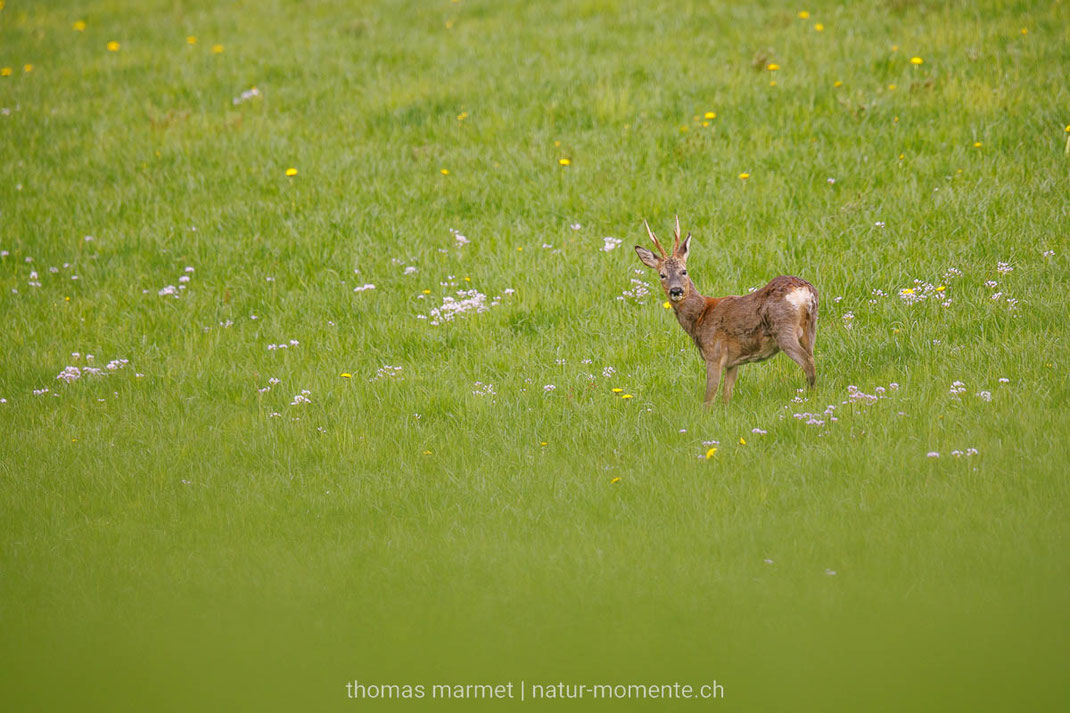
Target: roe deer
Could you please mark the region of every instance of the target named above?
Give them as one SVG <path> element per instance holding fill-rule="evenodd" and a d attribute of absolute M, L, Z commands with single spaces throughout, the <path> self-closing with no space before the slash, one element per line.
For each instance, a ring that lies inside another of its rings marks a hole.
<path fill-rule="evenodd" d="M 724 371 L 724 402 L 730 401 L 739 365 L 766 360 L 782 350 L 804 370 L 810 388 L 814 386 L 816 377 L 813 353 L 818 313 L 818 291 L 808 282 L 795 276 L 778 276 L 763 287 L 744 296 L 706 297 L 698 293 L 686 270 L 691 233 L 681 243 L 679 221 L 677 216 L 673 251 L 669 256 L 644 220 L 646 229 L 660 256 L 638 245 L 634 247 L 642 263 L 659 272 L 661 285 L 670 301 L 680 325 L 693 340 L 706 363 L 705 405 L 710 406 L 716 394 Z"/>

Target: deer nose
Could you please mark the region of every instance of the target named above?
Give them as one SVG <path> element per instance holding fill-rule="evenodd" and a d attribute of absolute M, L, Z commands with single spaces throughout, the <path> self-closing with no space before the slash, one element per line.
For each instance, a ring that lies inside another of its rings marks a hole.
<path fill-rule="evenodd" d="M 669 290 L 670 297 L 675 297 L 673 298 L 679 297 L 683 295 L 683 289 L 680 287 L 674 287 Z"/>

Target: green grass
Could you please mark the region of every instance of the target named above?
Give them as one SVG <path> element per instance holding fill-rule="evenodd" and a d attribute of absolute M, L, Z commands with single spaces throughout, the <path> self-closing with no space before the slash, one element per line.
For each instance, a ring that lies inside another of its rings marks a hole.
<path fill-rule="evenodd" d="M 344 683 L 721 683 L 728 710 L 1052 710 L 1066 699 L 1068 560 L 1067 279 L 1070 17 L 1061 3 L 720 4 L 648 2 L 142 3 L 6 1 L 0 24 L 0 108 L 0 292 L 0 658 L 0 696 L 12 710 L 377 709 L 385 704 L 347 700 Z M 807 278 L 822 292 L 815 392 L 786 356 L 742 369 L 732 405 L 702 410 L 703 364 L 657 295 L 620 301 L 632 278 L 657 286 L 633 253 L 645 217 L 664 238 L 675 213 L 694 235 L 690 272 L 705 295 L 741 294 L 781 273 Z M 420 318 L 460 288 L 502 297 L 500 305 L 437 325 Z M 85 365 L 130 360 L 110 375 L 57 381 L 64 367 Z M 917 279 L 945 289 L 913 305 L 899 295 Z M 792 416 L 830 406 L 838 419 L 817 427 Z M 871 404 L 846 404 L 849 385 L 884 397 Z M 262 96 L 236 105 L 231 99 L 255 85 Z M 383 366 L 401 366 L 400 376 L 375 379 Z"/>

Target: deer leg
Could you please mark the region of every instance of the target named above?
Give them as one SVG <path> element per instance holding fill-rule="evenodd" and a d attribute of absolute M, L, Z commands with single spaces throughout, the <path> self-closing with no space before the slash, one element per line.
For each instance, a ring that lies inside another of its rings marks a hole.
<path fill-rule="evenodd" d="M 806 376 L 810 388 L 814 387 L 816 380 L 816 371 L 813 357 L 810 352 L 803 348 L 798 339 L 793 333 L 777 339 L 779 348 L 783 351 L 802 368 Z"/>
<path fill-rule="evenodd" d="M 706 380 L 706 390 L 704 404 L 707 408 L 711 405 L 716 395 L 721 379 L 722 364 L 723 360 L 717 362 L 711 361 L 706 362 L 707 377 Z"/>
<path fill-rule="evenodd" d="M 727 369 L 725 373 L 724 387 L 723 400 L 726 404 L 730 402 L 732 395 L 734 386 L 738 373 L 738 366 L 732 366 Z"/>

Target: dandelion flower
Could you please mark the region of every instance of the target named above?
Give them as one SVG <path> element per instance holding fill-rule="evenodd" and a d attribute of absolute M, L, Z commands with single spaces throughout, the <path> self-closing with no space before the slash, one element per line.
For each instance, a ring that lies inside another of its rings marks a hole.
<path fill-rule="evenodd" d="M 923 64 L 923 60 L 921 57 L 915 56 L 910 59 L 910 63 L 914 65 L 919 65 Z"/>
<path fill-rule="evenodd" d="M 345 378 L 352 378 L 352 374 L 344 372 L 340 374 L 340 377 Z"/>
<path fill-rule="evenodd" d="M 629 394 L 623 394 L 621 398 L 624 399 L 630 399 L 634 398 L 633 395 Z"/>
<path fill-rule="evenodd" d="M 740 437 L 739 442 L 740 445 L 746 445 L 746 442 L 744 438 L 742 437 Z"/>
<path fill-rule="evenodd" d="M 25 73 L 28 73 L 33 71 L 34 67 L 34 65 L 30 64 L 25 64 L 23 68 Z"/>
<path fill-rule="evenodd" d="M 286 176 L 291 177 L 298 175 L 298 169 L 294 168 L 295 167 L 291 167 L 287 169 L 286 168 L 285 174 Z"/>
<path fill-rule="evenodd" d="M 459 121 L 463 121 L 464 120 L 468 117 L 468 113 L 466 112 L 461 112 L 461 113 L 457 115 L 456 119 Z"/>
<path fill-rule="evenodd" d="M 807 19 L 810 17 L 810 13 L 804 10 L 797 13 L 797 17 L 800 19 Z"/>
<path fill-rule="evenodd" d="M 610 484 L 615 484 L 621 482 L 621 477 L 618 476 L 611 479 Z"/>
<path fill-rule="evenodd" d="M 824 25 L 820 23 L 816 23 L 813 27 L 814 30 L 818 32 L 823 32 L 825 28 L 824 29 Z"/>
<path fill-rule="evenodd" d="M 710 111 L 709 111 L 704 114 L 704 118 L 708 120 L 716 118 L 716 112 Z"/>
<path fill-rule="evenodd" d="M 86 28 L 87 24 L 84 20 L 78 20 L 73 23 L 73 30 L 80 32 L 84 32 Z"/>
<path fill-rule="evenodd" d="M 780 69 L 780 65 L 775 63 L 769 63 L 766 68 L 769 71 L 777 71 Z"/>
<path fill-rule="evenodd" d="M 836 88 L 842 87 L 843 86 L 843 82 L 838 80 L 834 82 L 833 86 Z"/>
<path fill-rule="evenodd" d="M 898 85 L 893 84 L 889 84 L 887 88 L 889 91 L 893 91 L 896 90 L 897 86 Z"/>
<path fill-rule="evenodd" d="M 211 51 L 215 54 L 219 54 L 224 52 L 224 48 L 222 44 L 217 44 L 212 46 Z"/>
<path fill-rule="evenodd" d="M 198 39 L 194 36 L 187 36 L 186 39 L 187 44 L 191 45 L 195 45 Z"/>
<path fill-rule="evenodd" d="M 739 179 L 744 181 L 750 178 L 750 174 L 745 172 L 738 175 Z"/>
<path fill-rule="evenodd" d="M 710 447 L 707 451 L 704 458 L 708 459 L 712 458 L 716 453 L 718 448 L 714 447 Z"/>
<path fill-rule="evenodd" d="M 6 77 L 12 75 L 12 69 L 9 67 L 0 68 L 0 76 Z"/>
<path fill-rule="evenodd" d="M 662 306 L 666 309 L 670 309 L 671 308 L 671 304 L 669 301 L 665 301 Z"/>
<path fill-rule="evenodd" d="M 566 167 L 571 165 L 571 163 L 570 159 L 566 158 L 562 158 L 558 160 L 559 165 Z"/>
<path fill-rule="evenodd" d="M 107 50 L 111 52 L 115 52 L 119 51 L 120 47 L 120 43 L 114 40 L 108 42 L 106 46 Z"/>
<path fill-rule="evenodd" d="M 621 388 L 613 388 L 610 390 L 614 393 L 619 393 L 623 392 L 623 389 Z"/>
<path fill-rule="evenodd" d="M 981 148 L 983 145 L 983 143 L 981 142 L 974 142 L 973 145 L 974 148 Z"/>
<path fill-rule="evenodd" d="M 444 168 L 442 168 L 441 170 L 440 168 L 440 173 L 445 176 L 450 174 L 450 172 L 448 169 Z"/>

